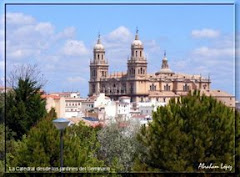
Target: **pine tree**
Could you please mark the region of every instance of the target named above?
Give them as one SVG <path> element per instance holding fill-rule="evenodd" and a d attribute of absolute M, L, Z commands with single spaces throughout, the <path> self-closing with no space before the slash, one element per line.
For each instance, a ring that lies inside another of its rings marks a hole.
<path fill-rule="evenodd" d="M 211 163 L 219 165 L 222 163 L 234 166 L 234 123 L 235 113 L 233 109 L 228 107 L 211 97 L 201 96 L 199 91 L 195 91 L 187 96 L 176 99 L 172 99 L 167 106 L 158 108 L 156 112 L 153 113 L 153 122 L 147 127 L 143 127 L 138 137 L 139 140 L 145 147 L 140 154 L 139 154 L 135 168 L 139 170 L 141 167 L 150 171 L 175 171 L 186 172 L 201 171 L 198 167 L 200 163 L 210 164 Z"/>
<path fill-rule="evenodd" d="M 22 139 L 17 141 L 12 140 L 12 150 L 8 153 L 7 158 L 8 159 L 7 166 L 12 166 L 41 167 L 59 167 L 60 163 L 60 159 L 59 155 L 60 151 L 59 147 L 60 141 L 59 139 L 60 135 L 59 130 L 56 129 L 52 122 L 56 118 L 56 114 L 53 108 L 45 118 L 41 119 L 35 126 L 31 128 L 27 135 L 24 135 Z M 93 128 L 85 126 L 82 122 L 78 125 L 76 125 L 69 127 L 67 127 L 64 133 L 64 157 L 63 155 L 64 162 L 64 166 L 73 167 L 99 167 L 103 166 L 103 162 L 97 159 L 96 152 L 99 147 L 96 137 L 96 130 Z"/>
<path fill-rule="evenodd" d="M 15 136 L 12 138 L 19 139 L 30 130 L 30 128 L 36 124 L 38 120 L 39 120 L 46 115 L 45 104 L 45 100 L 41 98 L 40 90 L 43 85 L 39 84 L 40 81 L 35 77 L 35 73 L 34 66 L 32 69 L 29 65 L 28 68 L 19 68 L 21 71 L 18 77 L 14 78 L 17 83 L 13 86 L 13 90 L 7 94 L 6 109 L 6 125 L 10 131 L 15 132 Z M 8 137 L 9 140 L 12 137 Z"/>

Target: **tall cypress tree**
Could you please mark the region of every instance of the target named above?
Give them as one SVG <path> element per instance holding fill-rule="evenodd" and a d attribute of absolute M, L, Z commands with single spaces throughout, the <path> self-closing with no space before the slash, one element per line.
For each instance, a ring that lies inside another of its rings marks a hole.
<path fill-rule="evenodd" d="M 222 103 L 211 97 L 201 96 L 199 91 L 195 91 L 186 96 L 171 100 L 167 106 L 158 108 L 156 112 L 153 113 L 153 122 L 147 127 L 143 127 L 138 137 L 139 140 L 145 147 L 139 155 L 136 161 L 136 169 L 144 168 L 144 170 L 155 171 L 179 171 L 183 172 L 204 171 L 208 171 L 197 167 L 199 167 L 200 162 L 208 165 L 212 164 L 221 166 L 221 163 L 234 166 L 234 123 L 235 113 L 233 109 L 226 106 Z M 215 171 L 222 169 L 210 170 L 210 172 Z"/>

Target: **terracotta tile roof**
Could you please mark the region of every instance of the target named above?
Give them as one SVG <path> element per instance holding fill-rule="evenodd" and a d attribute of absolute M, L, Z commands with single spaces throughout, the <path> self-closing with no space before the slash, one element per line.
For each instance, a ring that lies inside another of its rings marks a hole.
<path fill-rule="evenodd" d="M 133 115 L 132 118 L 140 119 L 144 119 L 147 115 Z"/>
<path fill-rule="evenodd" d="M 44 94 L 40 96 L 43 98 L 47 98 L 60 99 L 60 96 L 47 94 Z"/>

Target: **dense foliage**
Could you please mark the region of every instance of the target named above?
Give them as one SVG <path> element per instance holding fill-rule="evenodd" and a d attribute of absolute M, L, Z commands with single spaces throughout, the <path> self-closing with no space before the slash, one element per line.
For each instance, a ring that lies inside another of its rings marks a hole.
<path fill-rule="evenodd" d="M 146 148 L 140 154 L 136 162 L 135 170 L 164 171 L 179 171 L 183 172 L 206 171 L 198 168 L 200 163 L 220 165 L 221 163 L 235 166 L 234 161 L 234 142 L 235 134 L 234 130 L 235 114 L 234 110 L 228 107 L 211 97 L 200 96 L 200 92 L 196 91 L 178 99 L 172 99 L 167 106 L 158 108 L 157 111 L 153 113 L 153 122 L 147 127 L 143 127 L 138 137 L 140 141 L 144 144 Z"/>
<path fill-rule="evenodd" d="M 59 167 L 60 161 L 59 152 L 60 134 L 58 130 L 53 126 L 52 120 L 55 119 L 55 113 L 52 109 L 49 114 L 39 122 L 36 126 L 32 127 L 27 136 L 23 137 L 22 141 L 14 141 L 12 152 L 8 154 L 8 166 L 12 166 L 41 167 Z M 81 167 L 102 166 L 103 162 L 99 161 L 96 157 L 96 152 L 99 147 L 96 137 L 96 130 L 92 128 L 79 123 L 79 125 L 75 125 L 67 128 L 64 134 L 64 166 L 75 167 Z"/>
<path fill-rule="evenodd" d="M 45 116 L 46 112 L 45 107 L 45 100 L 41 98 L 40 89 L 42 88 L 37 85 L 37 81 L 32 79 L 30 78 L 32 77 L 28 77 L 24 78 L 19 78 L 17 86 L 11 91 L 7 94 L 6 109 L 6 125 L 8 129 L 16 133 L 13 137 L 17 140 L 18 139 L 19 139 L 30 130 L 30 128 L 36 124 L 38 120 Z M 10 139 L 10 137 L 7 138 Z"/>

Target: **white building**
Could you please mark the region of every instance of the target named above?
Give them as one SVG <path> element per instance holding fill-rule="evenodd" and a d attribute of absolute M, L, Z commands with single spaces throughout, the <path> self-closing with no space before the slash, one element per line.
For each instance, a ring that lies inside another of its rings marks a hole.
<path fill-rule="evenodd" d="M 130 107 L 131 109 L 130 97 L 125 96 L 121 96 L 123 97 L 120 97 L 118 101 L 116 101 L 116 116 L 122 119 L 122 121 L 126 121 L 129 120 L 130 116 Z"/>
<path fill-rule="evenodd" d="M 165 106 L 166 104 L 166 102 L 162 102 L 153 101 L 149 102 L 138 102 L 137 104 L 137 108 L 139 111 L 141 115 L 145 115 L 152 116 L 152 112 L 157 110 L 157 107 L 161 106 Z"/>
<path fill-rule="evenodd" d="M 82 117 L 83 115 L 83 113 L 81 109 L 82 107 L 82 102 L 86 100 L 85 99 L 80 97 L 80 93 L 76 92 L 63 92 L 61 93 L 54 93 L 42 95 L 42 97 L 46 99 L 46 107 L 47 111 L 50 111 L 51 108 L 54 108 L 56 112 L 58 117 L 70 118 L 77 117 Z"/>

